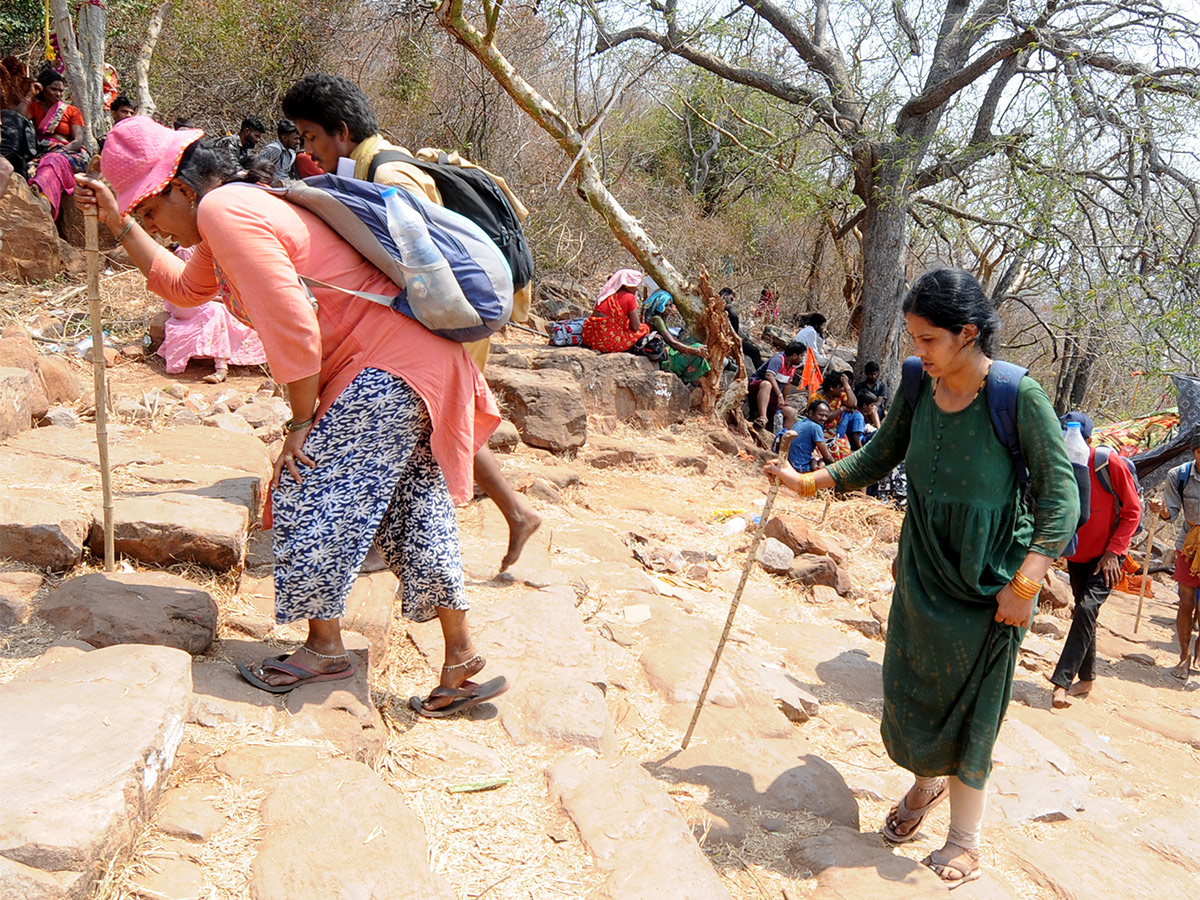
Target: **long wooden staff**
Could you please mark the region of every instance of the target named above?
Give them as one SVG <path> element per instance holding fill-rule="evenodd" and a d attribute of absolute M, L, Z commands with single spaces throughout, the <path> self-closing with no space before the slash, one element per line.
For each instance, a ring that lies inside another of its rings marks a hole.
<path fill-rule="evenodd" d="M 765 503 L 734 594 L 724 627 L 690 722 L 680 747 L 686 751 L 704 704 L 732 626 L 750 572 L 755 561 L 757 549 L 761 542 L 781 483 L 777 479 L 773 479 Z M 789 430 L 783 433 L 781 440 L 778 459 L 782 462 L 787 459 L 788 449 L 796 433 Z"/>
<path fill-rule="evenodd" d="M 1149 529 L 1143 566 L 1138 605 L 1135 623 L 1134 633 L 1137 634 L 1139 629 L 1147 583 L 1150 577 L 1150 560 L 1153 549 L 1154 538 L 1161 516 L 1155 512 Z"/>
<path fill-rule="evenodd" d="M 101 474 L 104 529 L 104 570 L 111 573 L 115 567 L 113 505 L 107 435 L 107 405 L 105 348 L 101 317 L 102 313 L 99 284 L 100 268 L 100 254 L 98 242 L 98 214 L 94 207 L 85 210 L 85 244 L 87 260 L 87 286 L 92 337 L 96 432 Z"/>

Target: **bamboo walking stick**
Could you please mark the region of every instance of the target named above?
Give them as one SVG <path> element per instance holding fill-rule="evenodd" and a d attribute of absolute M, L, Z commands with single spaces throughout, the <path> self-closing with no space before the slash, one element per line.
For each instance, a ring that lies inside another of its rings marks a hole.
<path fill-rule="evenodd" d="M 1150 575 L 1149 569 L 1150 559 L 1153 549 L 1154 538 L 1161 516 L 1155 511 L 1149 528 L 1143 567 L 1134 632 L 1136 635 L 1139 630 L 1146 588 Z"/>
<path fill-rule="evenodd" d="M 101 318 L 102 314 L 99 284 L 100 268 L 100 255 L 98 243 L 98 214 L 94 207 L 85 210 L 85 243 L 87 259 L 87 287 L 92 337 L 96 433 L 101 475 L 104 530 L 104 565 L 107 572 L 114 572 L 115 562 L 113 506 L 107 436 L 107 397 L 105 371 L 104 338 Z"/>
<path fill-rule="evenodd" d="M 779 480 L 773 479 L 744 565 L 742 573 L 734 594 L 726 621 L 689 725 L 680 747 L 686 751 L 704 704 L 732 626 L 735 615 L 750 572 L 755 561 L 756 552 L 764 534 L 780 485 Z M 789 431 L 783 432 L 778 457 L 781 462 L 787 459 L 788 449 L 796 433 Z"/>

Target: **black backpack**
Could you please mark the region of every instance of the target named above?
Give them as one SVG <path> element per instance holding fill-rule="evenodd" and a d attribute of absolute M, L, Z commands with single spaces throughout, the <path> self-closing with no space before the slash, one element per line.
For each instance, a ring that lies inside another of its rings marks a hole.
<path fill-rule="evenodd" d="M 17 174 L 27 178 L 29 166 L 37 154 L 36 133 L 32 122 L 15 110 L 0 110 L 0 154 L 11 163 Z"/>
<path fill-rule="evenodd" d="M 415 158 L 397 150 L 384 149 L 375 154 L 370 163 L 366 180 L 373 182 L 379 165 L 392 162 L 403 162 L 421 169 L 432 177 L 441 195 L 445 207 L 472 220 L 488 235 L 501 251 L 511 269 L 514 290 L 519 290 L 532 280 L 533 260 L 517 215 L 498 185 L 482 169 L 453 165 L 445 152 L 440 153 L 438 162 L 429 162 Z"/>

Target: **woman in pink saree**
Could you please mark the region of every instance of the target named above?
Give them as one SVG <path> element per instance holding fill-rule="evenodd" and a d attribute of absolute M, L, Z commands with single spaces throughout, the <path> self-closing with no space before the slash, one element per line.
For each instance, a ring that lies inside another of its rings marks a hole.
<path fill-rule="evenodd" d="M 17 111 L 31 120 L 35 127 L 39 148 L 36 171 L 30 180 L 30 185 L 47 199 L 54 219 L 58 216 L 63 195 L 74 193 L 73 173 L 85 171 L 91 156 L 84 143 L 84 122 L 81 110 L 63 100 L 65 89 L 63 77 L 52 70 L 44 70 L 31 86 L 27 95 L 17 107 Z"/>

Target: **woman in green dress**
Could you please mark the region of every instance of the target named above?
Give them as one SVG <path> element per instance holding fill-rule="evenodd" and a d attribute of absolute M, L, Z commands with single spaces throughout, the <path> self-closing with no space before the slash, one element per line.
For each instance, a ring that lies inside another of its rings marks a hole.
<path fill-rule="evenodd" d="M 825 487 L 847 492 L 875 482 L 904 460 L 908 479 L 908 509 L 901 534 L 883 669 L 884 707 L 880 731 L 891 759 L 915 774 L 915 784 L 890 812 L 882 831 L 894 844 L 914 840 L 924 816 L 948 795 L 951 803 L 950 831 L 944 846 L 923 861 L 951 887 L 980 877 L 979 840 L 994 744 L 1008 704 L 1020 645 L 1032 616 L 1039 584 L 1076 529 L 1080 501 L 1059 424 L 1046 393 L 1030 376 L 1020 380 L 1016 417 L 1022 451 L 1029 472 L 1032 503 L 1022 498 L 1012 458 L 992 427 L 984 388 L 994 353 L 998 318 L 974 277 L 962 270 L 944 269 L 927 273 L 915 283 L 903 302 L 907 328 L 925 370 L 916 406 L 900 401 L 891 404 L 881 428 L 861 450 L 825 469 L 803 474 L 771 462 L 764 471 L 806 497 Z"/>

